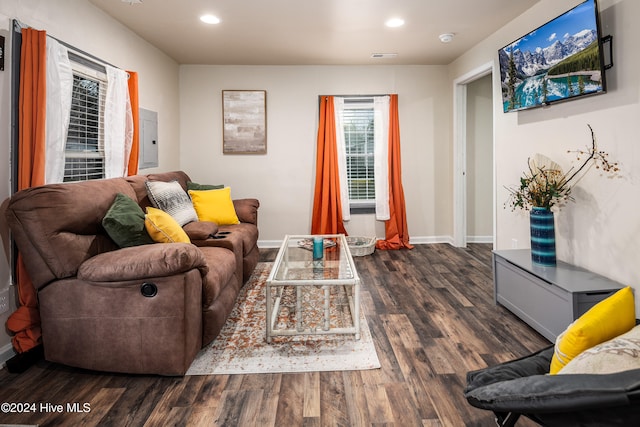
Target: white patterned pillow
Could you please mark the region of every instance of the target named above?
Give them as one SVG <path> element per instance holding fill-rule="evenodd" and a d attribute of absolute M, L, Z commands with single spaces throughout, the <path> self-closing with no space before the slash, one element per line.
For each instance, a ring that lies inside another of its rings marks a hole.
<path fill-rule="evenodd" d="M 557 374 L 606 374 L 625 371 L 635 369 L 640 369 L 640 326 L 636 326 L 628 332 L 610 340 L 586 350 L 565 365 Z"/>
<path fill-rule="evenodd" d="M 182 226 L 190 222 L 197 221 L 198 217 L 191 200 L 186 192 L 177 181 L 164 182 L 162 181 L 145 181 L 148 195 L 152 206 L 165 212 L 175 219 L 178 224 Z"/>

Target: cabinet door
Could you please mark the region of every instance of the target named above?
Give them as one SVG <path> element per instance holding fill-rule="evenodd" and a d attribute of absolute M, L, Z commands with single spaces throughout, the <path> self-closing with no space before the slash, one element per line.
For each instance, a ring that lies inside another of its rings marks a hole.
<path fill-rule="evenodd" d="M 511 311 L 546 338 L 553 342 L 557 336 L 573 321 L 573 304 L 571 294 L 550 283 L 545 282 L 508 262 L 496 256 L 495 263 L 495 283 L 496 301 Z"/>

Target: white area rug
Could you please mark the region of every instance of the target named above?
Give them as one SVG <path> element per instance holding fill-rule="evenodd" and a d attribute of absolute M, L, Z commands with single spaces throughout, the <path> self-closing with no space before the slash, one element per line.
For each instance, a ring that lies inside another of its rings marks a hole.
<path fill-rule="evenodd" d="M 274 373 L 357 370 L 381 368 L 366 319 L 361 313 L 361 336 L 359 340 L 355 340 L 353 335 L 308 335 L 296 337 L 274 337 L 271 344 L 266 344 L 266 316 L 265 285 L 272 263 L 259 263 L 249 281 L 242 289 L 237 302 L 219 336 L 198 354 L 186 375 Z M 336 295 L 336 307 L 331 314 L 331 321 L 339 325 L 350 320 L 340 295 Z"/>

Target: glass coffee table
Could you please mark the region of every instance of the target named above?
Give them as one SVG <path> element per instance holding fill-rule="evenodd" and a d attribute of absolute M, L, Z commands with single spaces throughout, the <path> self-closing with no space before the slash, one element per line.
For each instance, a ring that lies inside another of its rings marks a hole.
<path fill-rule="evenodd" d="M 266 283 L 266 341 L 271 343 L 273 337 L 282 336 L 333 334 L 353 334 L 356 340 L 360 338 L 360 319 L 359 302 L 360 281 L 345 236 L 341 234 L 320 236 L 304 235 L 287 235 L 284 239 Z M 314 260 L 312 247 L 313 237 L 322 237 L 324 245 L 322 258 Z"/>

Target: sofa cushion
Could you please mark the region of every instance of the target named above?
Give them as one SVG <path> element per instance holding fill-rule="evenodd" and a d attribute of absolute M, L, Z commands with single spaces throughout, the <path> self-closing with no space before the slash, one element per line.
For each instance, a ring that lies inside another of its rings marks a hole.
<path fill-rule="evenodd" d="M 113 203 L 116 193 L 122 193 L 135 199 L 131 186 L 122 177 L 95 181 L 43 185 L 20 191 L 13 195 L 7 211 L 6 218 L 18 247 L 22 254 L 31 279 L 35 287 L 39 288 L 56 279 L 75 276 L 81 263 L 99 253 L 118 249 L 118 245 L 110 238 L 102 225 L 102 220 Z"/>
<path fill-rule="evenodd" d="M 171 215 L 159 209 L 148 207 L 146 216 L 145 217 L 145 228 L 154 241 L 160 243 L 190 243 L 190 239 L 182 228 Z"/>
<path fill-rule="evenodd" d="M 187 183 L 187 190 L 194 190 L 198 191 L 203 190 L 224 189 L 222 188 L 226 187 L 222 184 L 219 185 L 201 184 L 189 181 Z"/>
<path fill-rule="evenodd" d="M 138 204 L 130 197 L 122 193 L 117 193 L 113 203 L 102 220 L 102 224 L 108 234 L 117 245 L 121 248 L 149 244 L 154 243 L 145 228 L 145 214 Z"/>
<path fill-rule="evenodd" d="M 162 181 L 146 181 L 145 183 L 151 203 L 155 208 L 163 210 L 173 217 L 180 226 L 182 226 L 190 222 L 199 220 L 189 196 L 177 181 L 164 182 Z"/>
<path fill-rule="evenodd" d="M 238 224 L 240 222 L 237 216 L 231 196 L 229 187 L 216 190 L 205 190 L 199 191 L 193 190 L 189 190 L 189 195 L 193 203 L 197 216 L 200 221 L 207 221 L 214 222 L 220 225 Z"/>
<path fill-rule="evenodd" d="M 591 347 L 613 338 L 630 330 L 635 324 L 635 303 L 631 287 L 626 287 L 595 305 L 573 323 L 562 333 L 557 338 L 553 357 L 551 363 L 550 374 L 556 374 L 570 361 L 579 354 Z"/>
<path fill-rule="evenodd" d="M 606 374 L 625 371 L 629 370 L 640 369 L 640 326 L 636 326 L 628 332 L 617 337 L 586 350 L 573 359 L 563 368 L 557 374 Z"/>

